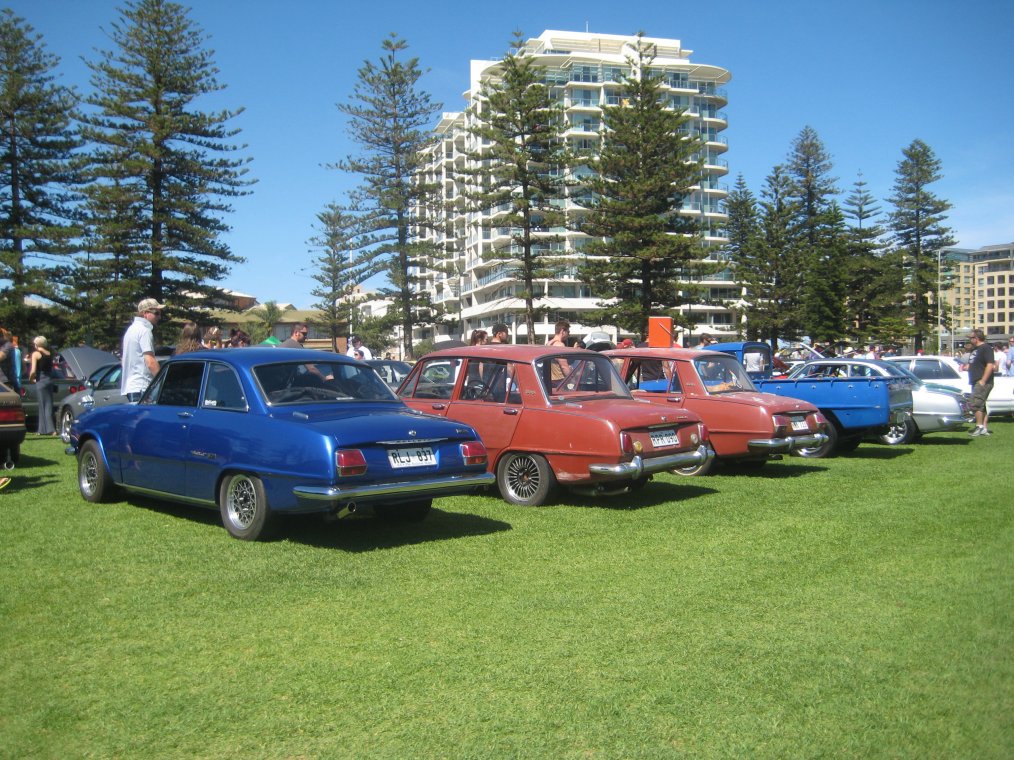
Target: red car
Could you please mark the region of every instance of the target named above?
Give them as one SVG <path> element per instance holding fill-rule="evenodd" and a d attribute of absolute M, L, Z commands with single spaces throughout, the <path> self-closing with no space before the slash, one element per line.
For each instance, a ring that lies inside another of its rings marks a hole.
<path fill-rule="evenodd" d="M 824 432 L 827 422 L 817 408 L 809 402 L 756 391 L 745 369 L 734 356 L 721 352 L 671 348 L 635 348 L 604 352 L 614 361 L 621 376 L 636 398 L 645 399 L 669 409 L 684 409 L 697 413 L 707 426 L 716 457 L 696 466 L 681 467 L 677 472 L 687 475 L 705 474 L 716 459 L 760 466 L 772 456 L 821 446 L 827 439 Z"/>
<path fill-rule="evenodd" d="M 495 473 L 501 494 L 510 503 L 535 506 L 546 502 L 557 484 L 580 491 L 602 494 L 619 493 L 644 486 L 653 473 L 703 465 L 714 455 L 707 443 L 707 430 L 695 413 L 679 408 L 662 408 L 635 400 L 605 355 L 587 350 L 509 344 L 444 349 L 423 356 L 400 386 L 397 394 L 413 409 L 466 423 L 477 431 L 488 451 L 490 472 Z"/>

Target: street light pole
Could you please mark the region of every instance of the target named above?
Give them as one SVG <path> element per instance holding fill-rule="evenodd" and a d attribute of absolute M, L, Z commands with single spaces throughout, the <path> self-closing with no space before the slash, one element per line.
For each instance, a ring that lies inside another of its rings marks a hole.
<path fill-rule="evenodd" d="M 943 249 L 938 249 L 938 276 L 937 299 L 937 317 L 938 339 L 937 355 L 942 354 L 942 327 L 943 323 L 942 310 L 942 263 Z"/>

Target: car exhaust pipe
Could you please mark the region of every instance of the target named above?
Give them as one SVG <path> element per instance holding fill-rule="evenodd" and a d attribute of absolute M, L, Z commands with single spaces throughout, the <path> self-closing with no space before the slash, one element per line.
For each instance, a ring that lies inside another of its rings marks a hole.
<path fill-rule="evenodd" d="M 357 512 L 358 508 L 356 502 L 349 502 L 337 511 L 336 515 L 337 519 L 341 519 L 353 513 Z"/>

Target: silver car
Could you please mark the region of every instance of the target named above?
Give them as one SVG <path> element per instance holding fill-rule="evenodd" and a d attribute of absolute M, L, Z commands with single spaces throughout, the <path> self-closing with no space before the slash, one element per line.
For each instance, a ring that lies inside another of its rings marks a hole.
<path fill-rule="evenodd" d="M 64 442 L 70 443 L 70 429 L 76 418 L 92 408 L 127 402 L 127 398 L 120 391 L 121 364 L 117 363 L 103 365 L 89 376 L 84 389 L 68 395 L 59 402 L 56 414 L 57 429 Z"/>

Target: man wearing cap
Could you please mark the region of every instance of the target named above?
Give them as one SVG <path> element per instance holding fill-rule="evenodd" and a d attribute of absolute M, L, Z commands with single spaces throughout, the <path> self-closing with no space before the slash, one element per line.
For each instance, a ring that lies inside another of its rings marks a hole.
<path fill-rule="evenodd" d="M 138 401 L 159 370 L 159 365 L 154 355 L 153 334 L 153 327 L 159 321 L 164 305 L 151 297 L 138 302 L 137 313 L 124 335 L 122 345 L 122 356 L 121 393 L 125 395 L 130 402 Z"/>

